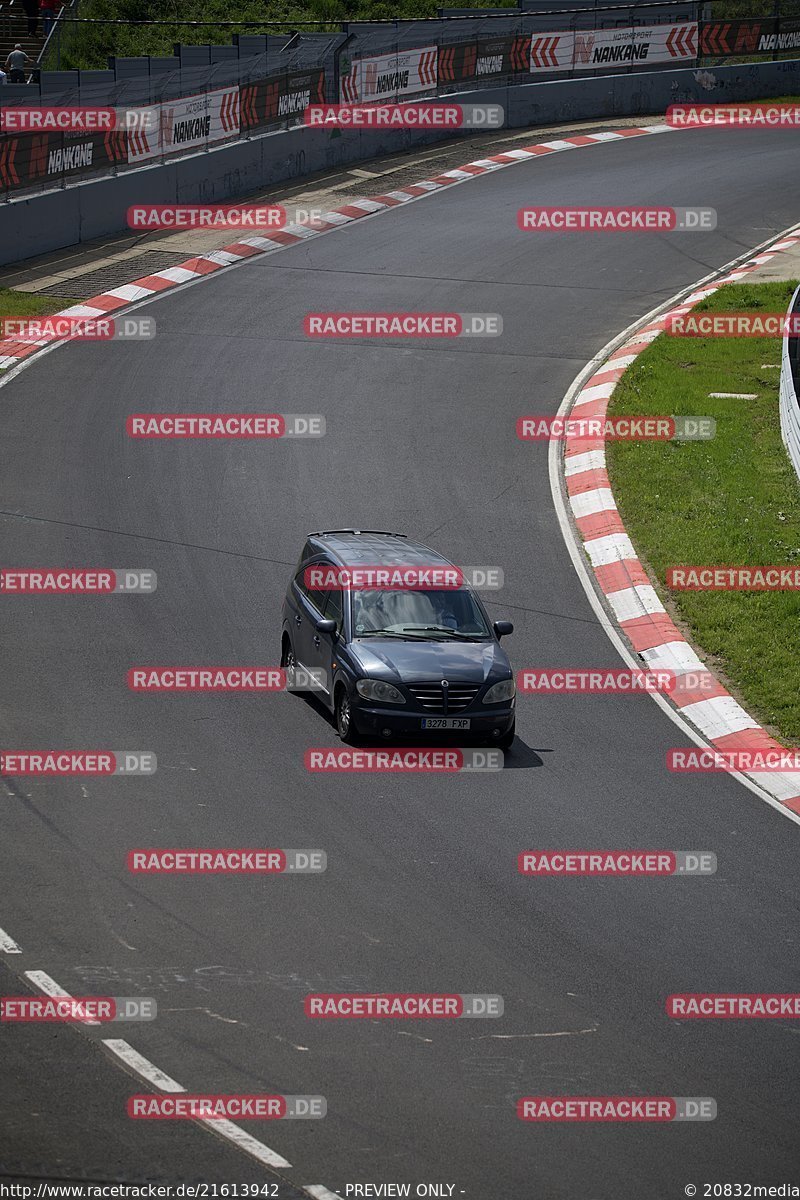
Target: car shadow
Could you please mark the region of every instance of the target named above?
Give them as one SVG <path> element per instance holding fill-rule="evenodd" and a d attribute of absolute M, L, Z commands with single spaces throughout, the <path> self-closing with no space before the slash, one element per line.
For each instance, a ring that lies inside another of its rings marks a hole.
<path fill-rule="evenodd" d="M 489 747 L 478 739 L 472 739 L 456 734 L 432 734 L 423 736 L 410 733 L 390 739 L 365 736 L 359 738 L 358 745 L 368 749 L 395 747 L 426 748 L 449 748 L 463 746 Z M 517 735 L 511 749 L 505 753 L 503 770 L 529 769 L 544 766 L 544 761 L 540 754 L 553 753 L 550 749 L 541 748 L 537 750 L 531 747 Z M 294 696 L 305 703 L 320 717 L 324 720 L 330 730 L 336 734 L 336 727 L 331 713 L 318 697 L 312 692 L 293 692 Z"/>

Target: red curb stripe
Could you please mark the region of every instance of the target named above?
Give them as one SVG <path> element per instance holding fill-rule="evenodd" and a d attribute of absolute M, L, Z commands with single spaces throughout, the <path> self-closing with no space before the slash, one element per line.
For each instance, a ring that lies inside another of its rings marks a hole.
<path fill-rule="evenodd" d="M 669 642 L 681 642 L 685 644 L 685 639 L 666 613 L 654 613 L 620 622 L 620 628 L 625 632 L 634 648 L 638 652 L 651 649 Z"/>
<path fill-rule="evenodd" d="M 715 678 L 709 689 L 683 690 L 678 690 L 672 693 L 670 697 L 678 708 L 684 708 L 692 704 L 707 700 L 728 697 L 729 693 Z"/>
<path fill-rule="evenodd" d="M 131 302 L 115 296 L 104 293 L 93 298 L 92 300 L 78 303 L 85 304 L 90 307 L 97 308 L 106 311 L 111 311 L 127 305 Z"/>
<path fill-rule="evenodd" d="M 713 739 L 713 744 L 717 749 L 729 751 L 736 750 L 769 750 L 782 749 L 784 748 L 761 727 L 757 726 L 728 734 Z"/>
<path fill-rule="evenodd" d="M 178 286 L 175 280 L 165 279 L 157 275 L 150 275 L 141 278 L 135 281 L 132 286 L 146 287 L 154 292 L 159 292 L 173 288 Z M 102 297 L 95 297 L 82 303 L 92 307 Z"/>
<path fill-rule="evenodd" d="M 609 509 L 583 517 L 576 518 L 576 523 L 585 540 L 608 536 L 615 533 L 626 533 L 620 515 L 616 509 Z"/>
<path fill-rule="evenodd" d="M 587 388 L 608 383 L 618 383 L 627 370 L 626 366 L 609 369 L 602 369 L 590 378 L 584 386 L 582 390 Z"/>
<path fill-rule="evenodd" d="M 279 231 L 269 234 L 268 240 L 285 246 L 296 244 L 304 239 L 298 235 L 289 233 L 285 231 Z M 260 248 L 256 246 L 252 246 L 247 248 L 254 254 L 260 253 Z M 235 253 L 241 253 L 243 250 L 236 249 Z M 359 210 L 357 216 L 365 215 Z M 241 247 L 241 243 L 236 245 Z M 228 249 L 227 246 L 222 249 Z M 343 212 L 346 210 L 338 210 Z"/>
<path fill-rule="evenodd" d="M 610 488 L 610 481 L 606 470 L 602 468 L 595 468 L 584 472 L 580 472 L 566 477 L 567 492 L 571 497 L 601 488 Z"/>
<path fill-rule="evenodd" d="M 596 450 L 604 451 L 605 447 L 605 439 L 600 436 L 580 438 L 575 437 L 566 439 L 565 444 L 565 457 L 569 458 L 574 456 Z"/>
<path fill-rule="evenodd" d="M 624 590 L 635 585 L 651 585 L 651 581 L 638 558 L 623 560 L 600 566 L 594 568 L 595 575 L 602 590 L 606 594 Z"/>
<path fill-rule="evenodd" d="M 208 275 L 220 269 L 224 264 L 201 257 L 188 260 L 185 264 L 181 264 L 185 269 L 194 271 L 201 275 Z"/>

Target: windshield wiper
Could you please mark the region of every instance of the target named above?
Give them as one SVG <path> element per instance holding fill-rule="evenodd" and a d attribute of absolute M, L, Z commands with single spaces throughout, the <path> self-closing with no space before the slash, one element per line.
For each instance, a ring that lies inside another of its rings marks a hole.
<path fill-rule="evenodd" d="M 428 626 L 424 627 L 413 627 L 423 632 L 434 632 L 439 633 L 469 641 L 481 641 L 487 639 L 481 635 L 471 634 L 466 633 L 443 626 Z"/>
<path fill-rule="evenodd" d="M 427 640 L 423 638 L 411 636 L 408 633 L 385 629 L 379 630 L 365 630 L 357 633 L 357 638 L 363 638 L 371 636 L 387 637 L 392 638 L 398 638 L 402 640 Z"/>

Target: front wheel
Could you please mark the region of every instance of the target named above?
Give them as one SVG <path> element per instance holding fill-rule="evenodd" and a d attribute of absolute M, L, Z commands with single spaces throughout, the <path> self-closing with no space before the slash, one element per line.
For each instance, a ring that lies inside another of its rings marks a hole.
<path fill-rule="evenodd" d="M 286 685 L 287 691 L 296 691 L 297 662 L 292 645 L 288 638 L 284 638 L 282 649 L 280 666 L 284 670 L 286 678 Z"/>
<path fill-rule="evenodd" d="M 337 692 L 335 704 L 335 719 L 337 731 L 340 738 L 345 744 L 352 745 L 356 744 L 357 738 L 353 721 L 350 698 L 346 688 L 342 687 Z"/>

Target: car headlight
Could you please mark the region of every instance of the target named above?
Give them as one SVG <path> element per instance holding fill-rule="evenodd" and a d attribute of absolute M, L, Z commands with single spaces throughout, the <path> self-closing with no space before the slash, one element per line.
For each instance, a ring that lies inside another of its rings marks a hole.
<path fill-rule="evenodd" d="M 498 682 L 491 687 L 484 696 L 484 703 L 493 704 L 511 700 L 515 695 L 516 691 L 514 679 L 510 678 Z"/>
<path fill-rule="evenodd" d="M 390 683 L 381 680 L 364 679 L 357 681 L 356 690 L 361 697 L 375 701 L 393 704 L 406 704 L 405 698 L 399 690 Z"/>

